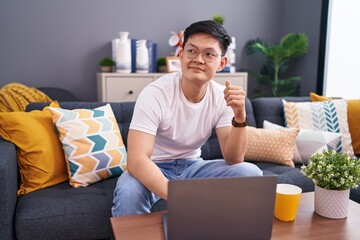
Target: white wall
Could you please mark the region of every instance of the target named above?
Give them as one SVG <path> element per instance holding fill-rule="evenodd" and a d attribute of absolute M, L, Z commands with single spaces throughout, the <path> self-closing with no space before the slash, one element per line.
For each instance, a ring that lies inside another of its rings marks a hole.
<path fill-rule="evenodd" d="M 340 97 L 349 99 L 354 98 L 359 98 L 360 73 L 359 75 L 360 61 L 359 59 L 360 53 L 359 41 L 360 37 L 360 29 L 359 25 L 360 21 L 360 0 L 346 0 L 342 1 L 336 0 L 330 0 L 328 20 L 328 25 L 326 53 L 323 95 L 331 97 Z"/>

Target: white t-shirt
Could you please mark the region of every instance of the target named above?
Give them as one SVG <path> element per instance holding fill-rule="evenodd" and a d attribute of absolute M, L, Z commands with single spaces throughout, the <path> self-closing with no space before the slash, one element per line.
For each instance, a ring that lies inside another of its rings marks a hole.
<path fill-rule="evenodd" d="M 169 74 L 163 76 L 146 86 L 140 94 L 135 105 L 133 117 L 130 125 L 130 129 L 138 130 L 156 136 L 155 143 L 151 159 L 156 162 L 178 159 L 198 159 L 201 154 L 201 147 L 211 135 L 213 128 L 231 126 L 231 120 L 233 116 L 233 112 L 231 108 L 227 106 L 224 96 L 223 91 L 225 87 L 211 80 L 204 97 L 199 103 L 192 103 L 187 100 L 182 91 L 180 84 L 181 72 Z"/>

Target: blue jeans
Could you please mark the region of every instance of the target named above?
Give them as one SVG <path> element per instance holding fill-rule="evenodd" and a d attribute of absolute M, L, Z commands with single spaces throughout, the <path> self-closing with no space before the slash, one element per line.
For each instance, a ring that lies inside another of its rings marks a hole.
<path fill-rule="evenodd" d="M 202 159 L 194 160 L 179 159 L 179 160 L 170 161 L 168 162 L 156 163 L 164 175 L 169 179 L 209 178 L 224 177 L 251 176 L 261 176 L 262 172 L 256 165 L 246 162 L 228 165 L 223 159 L 206 161 Z M 126 171 L 119 178 L 114 193 L 112 212 L 112 216 L 122 216 L 136 214 L 149 213 L 151 208 L 156 202 L 160 200 L 160 197 L 151 192 L 135 178 Z"/>

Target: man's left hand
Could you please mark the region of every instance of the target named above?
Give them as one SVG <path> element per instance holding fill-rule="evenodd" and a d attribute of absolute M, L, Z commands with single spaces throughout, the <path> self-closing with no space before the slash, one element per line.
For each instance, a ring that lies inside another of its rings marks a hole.
<path fill-rule="evenodd" d="M 245 103 L 246 94 L 242 87 L 237 86 L 231 84 L 230 80 L 226 80 L 225 84 L 224 97 L 224 98 L 227 103 L 227 105 L 231 107 L 234 113 L 236 123 L 237 122 L 244 122 L 246 118 Z"/>

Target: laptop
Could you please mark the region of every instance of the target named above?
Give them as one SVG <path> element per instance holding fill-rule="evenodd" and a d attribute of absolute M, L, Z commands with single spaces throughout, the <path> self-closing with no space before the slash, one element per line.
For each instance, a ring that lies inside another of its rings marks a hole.
<path fill-rule="evenodd" d="M 170 180 L 168 194 L 168 210 L 163 216 L 164 233 L 167 240 L 178 240 L 205 239 L 209 240 L 246 239 L 271 239 L 277 179 L 277 176 L 261 176 L 255 177 L 218 178 L 198 179 Z"/>

